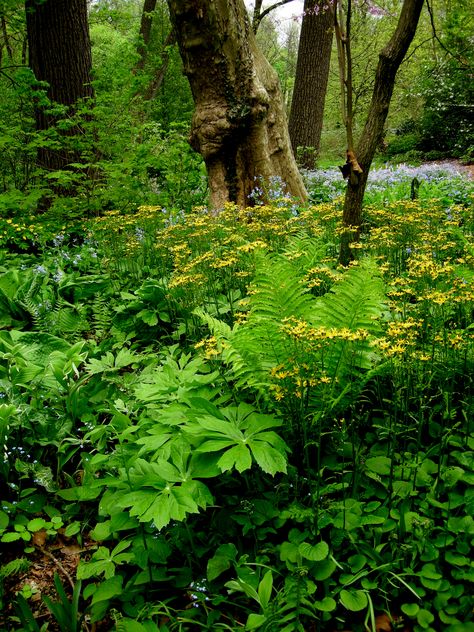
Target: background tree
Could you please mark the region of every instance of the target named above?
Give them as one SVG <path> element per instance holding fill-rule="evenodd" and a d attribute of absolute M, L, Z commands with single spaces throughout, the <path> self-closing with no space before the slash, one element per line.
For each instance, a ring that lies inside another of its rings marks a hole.
<path fill-rule="evenodd" d="M 291 150 L 283 102 L 277 75 L 257 47 L 243 0 L 234 0 L 224 3 L 213 0 L 169 0 L 170 11 L 186 73 L 189 79 L 195 103 L 191 134 L 192 145 L 203 157 L 208 171 L 211 206 L 220 208 L 229 200 L 246 207 L 257 178 L 279 177 L 286 186 L 289 194 L 304 200 L 306 193 Z"/>
<path fill-rule="evenodd" d="M 299 43 L 298 57 L 289 124 L 289 131 L 294 153 L 298 156 L 298 162 L 307 169 L 314 168 L 316 159 L 319 153 L 325 101 L 329 73 L 333 33 L 333 24 L 334 20 L 332 5 L 322 4 L 320 0 L 305 0 L 303 18 Z"/>
<path fill-rule="evenodd" d="M 92 62 L 87 13 L 87 0 L 26 0 L 25 6 L 29 56 L 29 65 L 37 81 L 47 83 L 46 95 L 52 107 L 42 107 L 38 101 L 35 112 L 37 131 L 47 130 L 55 126 L 58 116 L 53 104 L 58 104 L 66 107 L 59 115 L 62 119 L 73 118 L 77 101 L 94 96 L 91 81 Z M 38 156 L 40 165 L 51 170 L 59 170 L 64 168 L 70 163 L 76 161 L 78 157 L 76 152 L 67 150 L 63 147 L 58 149 L 48 146 L 41 149 Z M 78 130 L 76 123 L 69 125 L 63 124 L 63 133 L 71 135 L 76 134 Z"/>
<path fill-rule="evenodd" d="M 426 152 L 432 152 L 433 158 L 451 154 L 472 159 L 474 155 L 474 50 L 472 39 L 466 38 L 466 32 L 473 33 L 474 15 L 471 2 L 461 0 L 457 2 L 445 2 L 438 7 L 432 2 L 427 3 L 434 42 L 431 56 L 422 67 L 421 78 L 421 93 L 423 97 L 422 113 L 418 125 L 414 127 L 420 136 L 416 147 Z"/>
<path fill-rule="evenodd" d="M 139 58 L 133 72 L 138 72 L 144 69 L 149 43 L 150 45 L 150 40 L 152 28 L 153 14 L 156 8 L 157 0 L 144 0 L 144 2 L 140 25 L 138 50 Z"/>
<path fill-rule="evenodd" d="M 363 131 L 358 143 L 354 156 L 348 156 L 346 175 L 348 179 L 343 212 L 343 225 L 349 229 L 355 229 L 355 236 L 351 230 L 343 235 L 341 240 L 340 261 L 346 265 L 352 256 L 349 245 L 353 238 L 357 238 L 361 223 L 362 202 L 366 187 L 369 170 L 377 148 L 383 136 L 384 128 L 395 83 L 396 74 L 406 54 L 415 34 L 424 0 L 404 0 L 396 29 L 391 38 L 380 54 L 375 79 L 371 103 Z M 350 49 L 346 45 L 345 52 L 350 61 Z M 353 132 L 348 126 L 348 135 Z M 350 101 L 350 84 L 349 86 L 349 103 Z M 347 28 L 346 35 L 350 35 Z M 350 6 L 348 14 L 350 18 Z"/>

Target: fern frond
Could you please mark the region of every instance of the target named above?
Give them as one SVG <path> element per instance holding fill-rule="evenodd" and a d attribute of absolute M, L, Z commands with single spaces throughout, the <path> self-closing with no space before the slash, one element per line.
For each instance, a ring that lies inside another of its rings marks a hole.
<path fill-rule="evenodd" d="M 280 255 L 262 255 L 257 259 L 256 273 L 252 286 L 254 291 L 250 298 L 250 320 L 254 317 L 275 320 L 281 320 L 292 317 L 305 318 L 311 311 L 315 300 L 309 293 L 295 267 L 292 263 Z"/>
<path fill-rule="evenodd" d="M 110 329 L 112 325 L 112 313 L 110 308 L 109 299 L 101 294 L 95 294 L 92 306 L 92 321 L 96 336 L 101 339 Z"/>
<path fill-rule="evenodd" d="M 283 251 L 284 257 L 291 262 L 296 269 L 300 271 L 299 276 L 303 276 L 310 268 L 320 264 L 327 254 L 327 243 L 314 237 L 309 235 L 305 230 L 291 237 L 288 241 L 286 247 Z"/>
<path fill-rule="evenodd" d="M 334 285 L 328 293 L 316 301 L 316 309 L 309 320 L 314 325 L 322 325 L 326 327 L 355 330 L 364 329 L 371 335 L 377 335 L 380 331 L 380 319 L 386 309 L 384 284 L 374 263 L 370 261 L 365 261 L 345 272 L 341 280 Z"/>
<path fill-rule="evenodd" d="M 252 388 L 262 393 L 266 393 L 268 386 L 268 373 L 262 363 L 263 357 L 255 351 L 252 338 L 250 344 L 246 343 L 245 328 L 239 325 L 230 326 L 198 308 L 192 312 L 202 320 L 208 327 L 211 333 L 216 339 L 221 350 L 221 357 L 224 363 L 231 368 L 232 378 L 238 387 L 245 388 Z"/>

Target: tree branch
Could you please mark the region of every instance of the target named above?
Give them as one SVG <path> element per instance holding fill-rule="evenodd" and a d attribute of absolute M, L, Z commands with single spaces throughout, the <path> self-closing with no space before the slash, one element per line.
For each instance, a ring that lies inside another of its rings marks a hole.
<path fill-rule="evenodd" d="M 429 0 L 426 0 L 427 9 L 429 14 L 433 37 L 438 43 L 445 52 L 457 61 L 463 66 L 468 68 L 472 66 L 468 63 L 461 57 L 452 52 L 442 41 L 437 34 L 433 10 Z"/>
<path fill-rule="evenodd" d="M 252 25 L 255 34 L 256 33 L 261 22 L 264 17 L 274 10 L 279 7 L 287 4 L 294 0 L 282 0 L 266 8 L 260 12 L 261 7 L 262 3 L 262 0 L 256 0 Z M 259 11 L 258 16 L 256 13 L 257 6 L 259 7 Z"/>

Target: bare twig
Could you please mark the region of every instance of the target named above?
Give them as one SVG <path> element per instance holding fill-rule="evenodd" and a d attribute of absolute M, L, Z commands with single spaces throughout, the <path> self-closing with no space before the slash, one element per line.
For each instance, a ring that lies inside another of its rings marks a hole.
<path fill-rule="evenodd" d="M 262 2 L 259 0 L 257 0 L 255 9 L 259 8 L 258 13 L 254 10 L 253 20 L 252 25 L 254 32 L 256 33 L 261 22 L 264 17 L 274 10 L 279 7 L 287 4 L 294 0 L 281 0 L 272 5 L 271 5 L 260 12 Z"/>
<path fill-rule="evenodd" d="M 54 562 L 54 563 L 61 571 L 67 579 L 69 583 L 74 591 L 75 583 L 71 576 L 62 564 L 54 555 L 44 548 L 40 546 L 36 547 L 46 556 Z"/>
<path fill-rule="evenodd" d="M 453 58 L 457 60 L 461 65 L 469 69 L 472 66 L 467 61 L 452 51 L 444 44 L 440 38 L 437 33 L 434 17 L 434 12 L 429 0 L 426 0 L 426 3 L 430 19 L 433 36 L 443 50 L 449 55 Z"/>

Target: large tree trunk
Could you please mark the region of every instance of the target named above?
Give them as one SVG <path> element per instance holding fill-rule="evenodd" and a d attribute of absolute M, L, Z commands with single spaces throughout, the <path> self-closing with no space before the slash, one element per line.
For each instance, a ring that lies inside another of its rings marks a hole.
<path fill-rule="evenodd" d="M 274 175 L 280 177 L 288 193 L 303 200 L 307 195 L 291 150 L 284 107 L 277 75 L 258 49 L 249 21 L 243 0 L 168 0 L 169 7 L 186 73 L 190 82 L 195 104 L 191 136 L 192 146 L 203 155 L 208 171 L 212 208 L 219 209 L 229 200 L 244 206 L 249 205 L 249 196 L 256 184 L 256 178 L 267 180 Z"/>
<path fill-rule="evenodd" d="M 92 64 L 87 11 L 87 0 L 26 0 L 25 4 L 30 67 L 38 81 L 43 81 L 48 83 L 47 95 L 51 102 L 57 103 L 68 107 L 68 114 L 74 115 L 75 105 L 79 100 L 93 96 L 91 81 L 91 68 Z M 78 160 L 75 151 L 44 149 L 39 152 L 38 160 L 41 166 L 53 170 L 64 169 L 69 163 Z M 35 111 L 37 130 L 47 130 L 56 124 L 57 118 L 42 107 L 38 106 Z M 73 135 L 79 132 L 77 127 L 72 127 L 64 135 Z"/>
<path fill-rule="evenodd" d="M 356 152 L 357 161 L 363 173 L 349 173 L 343 212 L 343 225 L 349 230 L 341 236 L 340 262 L 346 265 L 353 257 L 349 246 L 350 242 L 358 239 L 362 220 L 362 203 L 366 187 L 369 170 L 377 148 L 382 139 L 384 128 L 395 83 L 396 74 L 406 54 L 415 34 L 424 0 L 404 0 L 396 30 L 388 43 L 380 54 L 375 79 L 374 88 L 367 118 Z"/>
<path fill-rule="evenodd" d="M 325 100 L 329 73 L 334 24 L 333 9 L 332 4 L 323 9 L 322 0 L 305 0 L 304 13 L 300 37 L 295 82 L 289 124 L 289 131 L 293 149 L 299 164 L 309 169 L 314 168 L 317 157 L 319 153 Z"/>

